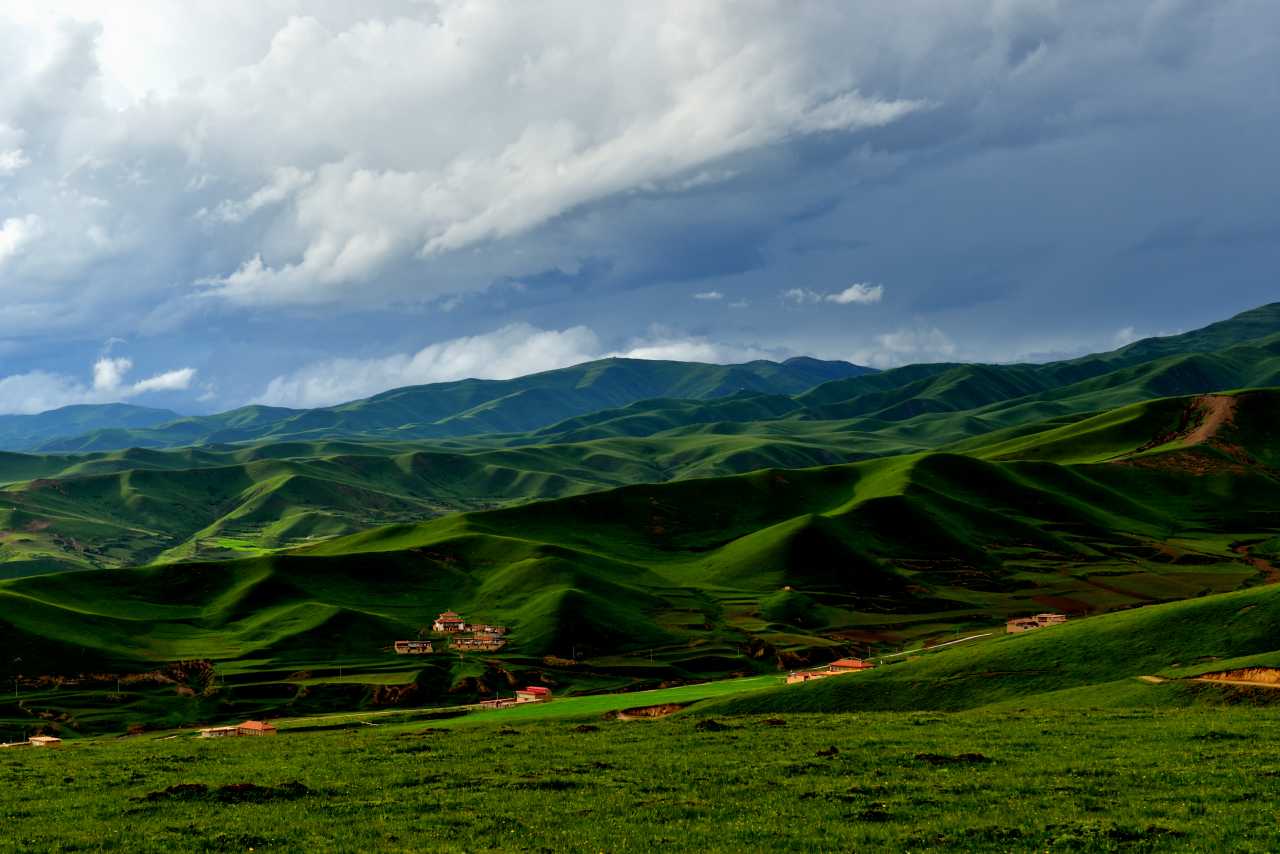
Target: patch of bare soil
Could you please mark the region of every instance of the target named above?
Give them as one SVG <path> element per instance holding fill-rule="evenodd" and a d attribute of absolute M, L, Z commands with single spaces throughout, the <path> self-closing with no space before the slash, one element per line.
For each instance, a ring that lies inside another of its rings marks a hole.
<path fill-rule="evenodd" d="M 1268 560 L 1252 554 L 1252 546 L 1245 544 L 1236 544 L 1231 547 L 1233 552 L 1239 555 L 1265 577 L 1267 583 L 1280 583 L 1280 568 L 1278 568 Z"/>
<path fill-rule="evenodd" d="M 682 710 L 686 706 L 681 704 L 660 704 L 651 706 L 630 708 L 619 711 L 606 713 L 605 718 L 610 719 L 615 719 L 620 721 L 654 719 L 670 715 Z"/>
<path fill-rule="evenodd" d="M 1248 668 L 1205 674 L 1199 677 L 1194 681 L 1210 682 L 1223 684 L 1242 685 L 1280 689 L 1280 668 L 1259 667 Z"/>
<path fill-rule="evenodd" d="M 1234 423 L 1237 401 L 1236 397 L 1221 395 L 1202 395 L 1192 400 L 1183 412 L 1178 428 L 1167 433 L 1157 435 L 1133 451 L 1134 455 L 1177 441 L 1181 443 L 1180 452 L 1144 458 L 1124 457 L 1114 461 L 1119 464 L 1170 471 L 1182 471 L 1198 474 L 1237 469 L 1240 474 L 1257 464 L 1244 449 L 1221 438 L 1222 429 Z M 1227 458 L 1213 454 L 1197 453 L 1194 449 L 1198 446 L 1209 446 Z"/>

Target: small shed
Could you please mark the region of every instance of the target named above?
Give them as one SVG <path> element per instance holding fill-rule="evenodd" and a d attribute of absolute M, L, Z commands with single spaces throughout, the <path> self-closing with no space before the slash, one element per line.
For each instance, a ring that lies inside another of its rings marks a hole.
<path fill-rule="evenodd" d="M 52 736 L 38 735 L 29 737 L 30 744 L 34 747 L 57 747 L 61 745 L 62 739 Z"/>
<path fill-rule="evenodd" d="M 199 738 L 205 738 L 234 737 L 239 734 L 237 726 L 222 726 L 218 727 L 210 727 L 199 729 Z"/>
<path fill-rule="evenodd" d="M 251 720 L 240 724 L 237 728 L 237 735 L 242 736 L 256 736 L 275 735 L 279 732 L 276 727 L 268 723 L 261 721 L 255 721 Z"/>
<path fill-rule="evenodd" d="M 543 702 L 550 701 L 552 697 L 550 689 L 540 686 L 532 686 L 515 691 L 516 703 Z"/>
<path fill-rule="evenodd" d="M 433 645 L 431 641 L 411 640 L 399 640 L 394 642 L 394 650 L 397 655 L 416 655 L 429 654 L 433 652 Z"/>

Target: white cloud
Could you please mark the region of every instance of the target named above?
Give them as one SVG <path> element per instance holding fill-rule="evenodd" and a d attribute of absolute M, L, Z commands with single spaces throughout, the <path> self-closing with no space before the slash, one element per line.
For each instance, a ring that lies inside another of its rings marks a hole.
<path fill-rule="evenodd" d="M 292 167 L 282 167 L 275 170 L 271 182 L 256 191 L 246 199 L 239 201 L 224 200 L 211 212 L 207 209 L 202 209 L 195 214 L 199 218 L 208 218 L 232 224 L 240 223 L 259 210 L 283 202 L 309 183 L 314 177 L 312 173 Z"/>
<path fill-rule="evenodd" d="M 708 301 L 716 301 L 724 299 L 724 294 L 718 291 L 712 290 L 710 291 L 698 292 L 693 295 L 693 298 L 697 300 Z"/>
<path fill-rule="evenodd" d="M 853 304 L 872 304 L 880 302 L 884 293 L 884 285 L 861 283 L 854 283 L 842 291 L 825 293 L 803 288 L 794 288 L 783 291 L 781 295 L 783 299 L 800 305 L 821 303 L 825 302 L 844 305 Z"/>
<path fill-rule="evenodd" d="M 0 267 L 23 251 L 28 245 L 43 233 L 43 228 L 41 218 L 33 213 L 22 217 L 11 217 L 0 222 Z"/>
<path fill-rule="evenodd" d="M 21 147 L 9 150 L 0 150 L 0 177 L 12 175 L 31 164 Z"/>
<path fill-rule="evenodd" d="M 860 348 L 849 359 L 855 363 L 880 368 L 888 368 L 917 363 L 948 361 L 956 359 L 957 347 L 948 335 L 936 327 L 902 328 L 892 332 L 876 335 L 872 346 Z"/>
<path fill-rule="evenodd" d="M 1116 331 L 1112 339 L 1112 344 L 1116 347 L 1123 347 L 1138 340 L 1141 336 L 1137 334 L 1135 327 L 1131 326 L 1126 326 Z"/>
<path fill-rule="evenodd" d="M 372 395 L 391 388 L 469 378 L 506 379 L 610 357 L 656 360 L 695 361 L 724 364 L 778 356 L 756 348 L 718 344 L 702 338 L 690 338 L 655 329 L 647 337 L 635 339 L 619 350 L 606 352 L 594 331 L 582 325 L 561 330 L 546 330 L 522 323 L 508 325 L 492 332 L 431 344 L 417 352 L 366 359 L 342 358 L 321 361 L 271 380 L 255 403 L 303 408 L 330 405 Z"/>
<path fill-rule="evenodd" d="M 178 391 L 188 389 L 196 375 L 195 369 L 185 368 L 165 372 L 131 383 L 126 383 L 126 376 L 133 368 L 132 360 L 124 357 L 102 357 L 92 365 L 92 382 L 88 385 L 74 377 L 43 371 L 36 371 L 0 377 L 0 414 L 31 414 L 76 404 L 97 404 L 118 402 L 156 391 Z"/>
<path fill-rule="evenodd" d="M 165 372 L 134 383 L 130 390 L 130 396 L 157 391 L 176 391 L 188 389 L 196 375 L 196 370 L 192 368 L 182 368 Z"/>
<path fill-rule="evenodd" d="M 883 296 L 884 289 L 882 285 L 876 284 L 854 283 L 841 292 L 826 295 L 824 300 L 839 304 L 871 304 L 880 302 Z"/>
<path fill-rule="evenodd" d="M 414 353 L 367 359 L 339 358 L 313 364 L 291 374 L 272 379 L 256 402 L 274 405 L 308 407 L 328 405 L 367 396 L 390 388 L 470 378 L 505 379 L 591 360 L 599 351 L 599 341 L 593 330 L 580 326 L 559 331 L 539 329 L 526 324 L 512 324 L 489 333 L 432 344 Z"/>
<path fill-rule="evenodd" d="M 113 392 L 119 389 L 124 377 L 133 367 L 132 361 L 124 357 L 111 358 L 103 356 L 93 365 L 93 387 L 95 391 Z"/>

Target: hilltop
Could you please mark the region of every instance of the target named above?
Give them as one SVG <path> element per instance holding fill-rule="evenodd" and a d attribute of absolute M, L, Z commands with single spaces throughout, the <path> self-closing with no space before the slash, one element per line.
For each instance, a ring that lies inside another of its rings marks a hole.
<path fill-rule="evenodd" d="M 163 426 L 168 441 L 245 440 L 243 444 L 32 455 L 0 454 L 0 562 L 0 576 L 163 561 L 220 558 L 294 546 L 383 524 L 586 493 L 623 485 L 722 476 L 766 468 L 799 468 L 939 450 L 965 454 L 992 443 L 1030 453 L 1019 437 L 1071 426 L 1124 406 L 1157 398 L 1280 384 L 1280 309 L 1277 303 L 1184 335 L 1142 341 L 1114 352 L 1042 365 L 920 365 L 829 380 L 858 368 L 809 360 L 727 366 L 611 360 L 509 381 L 472 381 L 399 390 L 330 410 L 298 411 L 257 408 Z M 494 425 L 499 412 L 517 413 L 526 422 L 604 401 L 610 406 L 522 432 L 409 441 L 404 436 Z M 290 440 L 269 437 L 300 432 L 307 435 L 353 432 L 345 438 Z M 657 390 L 686 396 L 636 399 Z M 550 408 L 534 403 L 548 394 L 560 402 Z M 761 388 L 805 388 L 786 394 Z"/>
<path fill-rule="evenodd" d="M 131 448 L 166 448 L 273 440 L 349 439 L 353 438 L 401 441 L 532 430 L 570 417 L 647 398 L 671 396 L 692 399 L 709 399 L 746 391 L 779 394 L 796 393 L 834 379 L 872 373 L 872 369 L 847 363 L 798 358 L 779 363 L 763 360 L 730 366 L 685 362 L 610 358 L 507 380 L 465 380 L 399 388 L 359 400 L 328 407 L 301 410 L 255 405 L 215 415 L 182 418 L 145 426 L 122 423 L 69 433 L 44 430 L 45 440 L 22 449 L 44 452 L 82 452 Z M 29 431 L 37 431 L 39 422 L 30 422 Z"/>

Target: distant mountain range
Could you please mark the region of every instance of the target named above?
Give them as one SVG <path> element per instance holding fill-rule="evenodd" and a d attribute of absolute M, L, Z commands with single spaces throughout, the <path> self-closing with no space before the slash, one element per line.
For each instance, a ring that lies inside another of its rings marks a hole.
<path fill-rule="evenodd" d="M 90 408 L 28 417 L 31 424 L 95 416 L 162 420 L 158 425 L 108 429 L 43 443 L 55 453 L 0 453 L 0 577 L 141 563 L 212 558 L 282 548 L 376 526 L 528 501 L 579 495 L 625 485 L 727 476 L 766 468 L 793 469 L 938 450 L 961 452 L 1073 424 L 1095 413 L 1157 398 L 1280 385 L 1280 303 L 1183 335 L 1143 341 L 1109 353 L 1042 365 L 933 364 L 874 372 L 851 365 L 802 359 L 731 366 L 612 359 L 506 381 L 467 381 L 400 389 L 341 406 L 304 411 L 251 407 L 205 418 L 182 418 L 136 407 Z M 122 445 L 156 445 L 124 450 L 79 450 Z M 190 446 L 167 450 L 185 436 Z M 506 432 L 473 435 L 485 427 Z"/>
<path fill-rule="evenodd" d="M 0 450 L 63 453 L 137 448 L 164 448 L 271 440 L 359 438 L 395 441 L 529 431 L 584 413 L 658 397 L 709 399 L 745 391 L 789 395 L 832 380 L 874 373 L 873 369 L 837 361 L 795 358 L 780 363 L 762 360 L 736 365 L 726 365 L 612 358 L 508 380 L 466 380 L 401 388 L 337 406 L 303 410 L 251 405 L 215 415 L 183 417 L 171 412 L 124 405 L 70 407 L 32 416 L 0 417 Z"/>

